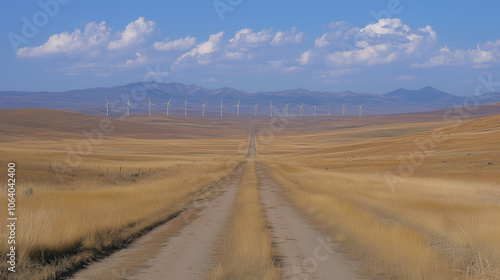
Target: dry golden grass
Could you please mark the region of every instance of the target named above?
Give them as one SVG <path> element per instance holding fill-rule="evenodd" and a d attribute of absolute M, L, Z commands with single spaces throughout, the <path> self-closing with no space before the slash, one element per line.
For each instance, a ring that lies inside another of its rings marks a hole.
<path fill-rule="evenodd" d="M 165 221 L 186 207 L 195 199 L 203 198 L 207 189 L 215 186 L 214 182 L 228 175 L 236 165 L 244 161 L 246 153 L 238 150 L 240 144 L 247 144 L 247 122 L 228 121 L 226 125 L 234 133 L 221 139 L 218 122 L 186 125 L 178 124 L 167 118 L 158 118 L 154 124 L 139 120 L 114 121 L 118 130 L 105 136 L 102 142 L 93 146 L 91 153 L 81 156 L 81 162 L 75 166 L 67 166 L 68 147 L 74 150 L 85 138 L 80 129 L 93 129 L 100 119 L 91 116 L 50 110 L 46 115 L 38 116 L 45 124 L 33 129 L 23 118 L 31 111 L 23 112 L 12 110 L 5 117 L 12 121 L 0 124 L 0 166 L 7 166 L 8 161 L 15 161 L 17 165 L 17 210 L 18 222 L 16 246 L 18 260 L 15 278 L 22 279 L 52 279 L 61 274 L 112 250 L 120 247 L 157 224 Z M 62 173 L 57 173 L 51 166 L 54 161 L 64 166 Z M 1 256 L 6 256 L 8 248 L 6 242 L 0 242 Z M 6 277 L 6 262 L 2 260 L 0 278 Z M 7 192 L 3 187 L 0 197 L 0 201 L 7 201 Z M 2 203 L 1 219 L 5 220 L 6 203 Z M 0 181 L 7 182 L 6 172 L 0 172 Z M 0 240 L 7 240 L 6 231 L 1 230 Z M 63 120 L 60 126 L 46 124 L 55 122 Z M 129 125 L 125 122 L 138 122 L 130 125 L 135 131 L 128 130 Z"/>
<path fill-rule="evenodd" d="M 274 255 L 270 233 L 267 227 L 265 215 L 259 201 L 258 181 L 254 161 L 250 159 L 247 163 L 238 195 L 235 201 L 235 208 L 221 242 L 219 250 L 219 261 L 217 265 L 210 274 L 208 279 L 213 280 L 252 280 L 256 279 L 265 280 L 277 280 L 282 279 L 282 275 L 273 260 Z"/>
<path fill-rule="evenodd" d="M 391 129 L 391 123 L 384 124 L 384 128 L 367 120 L 355 127 L 356 120 L 351 120 L 352 129 L 322 129 L 320 124 L 307 126 L 311 133 L 304 133 L 304 129 L 296 130 L 293 123 L 282 133 L 276 133 L 274 141 L 265 145 L 265 152 L 259 153 L 271 175 L 286 191 L 290 198 L 316 221 L 329 227 L 332 235 L 353 258 L 363 258 L 367 276 L 383 279 L 500 279 L 500 173 L 500 116 L 492 116 L 466 122 L 457 126 L 448 127 L 450 122 L 422 122 L 419 126 L 418 119 L 413 120 L 412 127 L 393 137 L 382 137 L 380 131 Z M 391 185 L 384 175 L 387 171 L 397 175 L 400 158 L 407 160 L 420 151 L 416 143 L 432 138 L 433 132 L 423 132 L 440 127 L 440 132 L 447 137 L 441 138 L 409 175 L 400 177 L 395 185 Z M 406 126 L 398 121 L 392 125 L 394 131 Z"/>

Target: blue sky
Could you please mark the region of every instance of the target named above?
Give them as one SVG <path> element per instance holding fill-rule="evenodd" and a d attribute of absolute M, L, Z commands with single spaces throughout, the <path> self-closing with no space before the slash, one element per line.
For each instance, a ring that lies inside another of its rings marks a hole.
<path fill-rule="evenodd" d="M 457 95 L 472 95 L 477 84 L 477 75 L 498 74 L 500 67 L 500 22 L 498 1 L 434 1 L 412 0 L 320 1 L 206 0 L 150 1 L 40 0 L 27 3 L 23 1 L 1 1 L 0 44 L 0 90 L 56 91 L 125 84 L 151 78 L 164 82 L 178 82 L 212 88 L 227 86 L 252 92 L 298 88 L 326 91 L 338 91 L 349 90 L 357 92 L 384 93 L 401 87 L 415 89 L 429 85 Z"/>

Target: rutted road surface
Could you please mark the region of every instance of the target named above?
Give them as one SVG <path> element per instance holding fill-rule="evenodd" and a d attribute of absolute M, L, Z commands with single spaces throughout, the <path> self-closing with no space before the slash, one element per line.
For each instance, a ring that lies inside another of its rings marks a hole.
<path fill-rule="evenodd" d="M 330 242 L 330 238 L 326 237 L 318 231 L 309 223 L 301 217 L 294 207 L 289 204 L 281 190 L 268 175 L 266 170 L 262 166 L 256 165 L 257 173 L 259 180 L 259 186 L 261 193 L 261 202 L 265 210 L 271 229 L 273 240 L 276 245 L 279 255 L 277 256 L 281 263 L 285 279 L 302 280 L 347 280 L 360 279 L 356 273 L 357 269 L 357 263 L 350 261 L 342 254 L 336 251 L 334 245 Z"/>
<path fill-rule="evenodd" d="M 243 164 L 230 175 L 229 181 L 199 207 L 190 207 L 179 216 L 134 241 L 131 245 L 98 262 L 92 264 L 75 274 L 72 279 L 125 279 L 152 280 L 157 279 L 180 280 L 203 280 L 216 262 L 214 254 L 217 242 L 223 232 L 232 210 L 245 165 Z M 300 280 L 343 280 L 360 279 L 356 273 L 358 264 L 347 260 L 343 254 L 338 253 L 328 239 L 307 222 L 285 198 L 280 187 L 271 179 L 264 168 L 257 163 L 257 173 L 262 204 L 271 227 L 272 237 L 278 253 L 277 258 L 282 269 L 285 279 Z M 252 120 L 250 131 L 248 158 L 256 157 L 254 125 Z"/>

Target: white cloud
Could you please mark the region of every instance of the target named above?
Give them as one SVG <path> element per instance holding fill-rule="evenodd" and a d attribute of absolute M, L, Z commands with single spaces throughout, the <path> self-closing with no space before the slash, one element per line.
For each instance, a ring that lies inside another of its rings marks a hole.
<path fill-rule="evenodd" d="M 182 38 L 172 41 L 168 41 L 168 37 L 165 41 L 161 42 L 155 42 L 153 46 L 155 50 L 165 51 L 182 50 L 186 50 L 192 47 L 196 44 L 196 38 L 192 37 L 189 35 L 184 38 Z"/>
<path fill-rule="evenodd" d="M 323 37 L 317 38 L 315 40 L 315 47 L 319 48 L 323 48 L 329 45 L 330 45 L 330 43 L 327 38 L 328 34 L 329 33 L 325 33 L 321 36 Z"/>
<path fill-rule="evenodd" d="M 154 31 L 155 27 L 155 23 L 152 21 L 145 21 L 144 17 L 140 17 L 135 21 L 130 23 L 126 26 L 125 30 L 120 33 L 119 36 L 120 38 L 118 40 L 112 41 L 108 44 L 108 49 L 113 50 L 117 50 L 126 48 L 130 46 L 139 44 L 144 42 L 149 35 Z"/>
<path fill-rule="evenodd" d="M 283 66 L 283 61 L 281 60 L 276 60 L 274 61 L 268 61 L 269 66 L 270 64 L 271 69 L 281 69 Z"/>
<path fill-rule="evenodd" d="M 391 48 L 391 44 L 387 43 L 388 44 L 382 44 L 371 46 L 367 45 L 362 48 L 357 50 L 347 51 L 340 51 L 330 54 L 326 56 L 328 62 L 335 66 L 347 65 L 356 64 L 364 64 L 368 65 L 383 64 L 393 62 L 398 58 L 398 53 Z"/>
<path fill-rule="evenodd" d="M 465 50 L 461 49 L 456 50 L 452 50 L 447 46 L 440 49 L 439 53 L 422 63 L 413 63 L 411 67 L 433 67 L 447 65 L 457 65 L 472 64 L 474 67 L 479 68 L 484 67 L 484 64 L 500 62 L 500 40 L 496 42 L 489 42 L 482 44 L 478 44 L 475 49 L 469 49 Z"/>
<path fill-rule="evenodd" d="M 224 32 L 218 32 L 220 33 L 210 35 L 208 41 L 203 42 L 199 44 L 190 51 L 183 54 L 176 60 L 175 64 L 179 64 L 181 62 L 185 59 L 191 57 L 196 59 L 199 64 L 207 64 L 211 62 L 209 55 L 219 50 L 222 36 L 223 36 Z"/>
<path fill-rule="evenodd" d="M 230 60 L 241 60 L 245 58 L 245 54 L 242 52 L 234 51 L 236 52 L 226 52 L 224 57 Z"/>
<path fill-rule="evenodd" d="M 312 61 L 313 54 L 312 50 L 308 50 L 303 53 L 300 58 L 296 59 L 296 61 L 300 63 L 300 64 L 304 66 L 309 64 L 313 62 Z"/>
<path fill-rule="evenodd" d="M 144 65 L 148 63 L 153 60 L 147 58 L 147 57 L 138 52 L 136 54 L 136 58 L 127 60 L 125 64 L 118 65 L 118 67 L 129 67 L 141 65 Z"/>
<path fill-rule="evenodd" d="M 102 23 L 91 22 L 86 25 L 84 31 L 77 29 L 72 33 L 64 32 L 59 34 L 55 34 L 49 37 L 48 41 L 42 45 L 37 47 L 28 47 L 20 48 L 17 53 L 17 57 L 42 57 L 50 55 L 59 54 L 71 55 L 80 54 L 96 48 L 106 43 L 108 39 L 110 31 L 110 28 L 106 27 L 106 22 L 100 22 Z"/>
<path fill-rule="evenodd" d="M 272 46 L 280 46 L 290 44 L 295 44 L 303 42 L 304 36 L 303 32 L 297 32 L 297 28 L 292 26 L 291 31 L 278 31 L 272 40 L 270 44 Z"/>
<path fill-rule="evenodd" d="M 410 31 L 410 27 L 402 23 L 401 19 L 397 18 L 392 19 L 386 18 L 382 18 L 377 23 L 368 25 L 364 28 L 359 31 L 366 34 L 372 37 L 390 34 L 404 36 Z"/>
<path fill-rule="evenodd" d="M 272 29 L 264 29 L 258 32 L 253 32 L 253 29 L 246 28 L 236 32 L 235 36 L 228 41 L 232 47 L 240 46 L 241 47 L 254 46 L 258 46 L 263 44 L 269 41 L 273 36 Z"/>
<path fill-rule="evenodd" d="M 392 19 L 381 19 L 376 23 L 368 25 L 362 28 L 349 28 L 342 22 L 329 25 L 333 29 L 315 40 L 315 45 L 318 50 L 325 49 L 322 52 L 333 49 L 335 52 L 325 54 L 327 61 L 336 67 L 346 65 L 358 64 L 365 65 L 371 65 L 391 63 L 400 60 L 409 58 L 425 52 L 435 44 L 437 36 L 430 25 L 419 29 L 412 29 L 397 18 Z"/>
<path fill-rule="evenodd" d="M 434 31 L 433 30 L 431 26 L 429 25 L 424 28 L 417 29 L 422 32 L 427 33 L 432 37 L 430 38 L 436 39 L 437 37 L 437 33 Z"/>
<path fill-rule="evenodd" d="M 295 66 L 292 66 L 288 67 L 284 67 L 282 70 L 286 72 L 291 72 L 301 69 L 301 67 Z"/>

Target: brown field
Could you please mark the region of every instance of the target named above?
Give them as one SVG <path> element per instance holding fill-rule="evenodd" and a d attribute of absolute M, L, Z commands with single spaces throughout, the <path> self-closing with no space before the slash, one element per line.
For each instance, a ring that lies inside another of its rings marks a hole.
<path fill-rule="evenodd" d="M 470 115 L 449 121 L 442 120 L 445 111 L 387 116 L 368 116 L 361 119 L 349 117 L 288 119 L 272 121 L 263 118 L 256 121 L 257 162 L 262 164 L 294 204 L 340 245 L 339 249 L 353 259 L 362 261 L 364 277 L 375 279 L 500 279 L 500 128 L 500 104 L 481 106 Z M 133 118 L 126 120 L 112 120 L 113 132 L 105 132 L 102 142 L 94 133 L 95 144 L 90 144 L 82 130 L 100 129 L 101 118 L 77 113 L 38 109 L 0 110 L 0 167 L 12 161 L 17 164 L 18 266 L 20 279 L 50 279 L 127 244 L 130 240 L 185 209 L 193 200 L 202 198 L 205 190 L 225 176 L 247 156 L 249 124 L 248 119 Z M 253 161 L 249 162 L 236 201 L 236 205 L 223 235 L 224 241 L 218 249 L 217 266 L 210 274 L 211 279 L 253 279 L 248 275 L 266 275 L 261 279 L 278 279 L 280 273 L 272 262 L 273 248 L 265 228 L 266 218 L 258 202 L 257 180 Z M 0 248 L 3 257 L 9 251 L 6 243 L 2 242 Z M 6 187 L 2 188 L 0 201 L 7 201 Z M 5 220 L 6 203 L 2 203 L 1 219 Z M 7 182 L 6 172 L 1 171 L 0 182 Z M 6 240 L 6 230 L 1 230 L 0 239 Z M 3 260 L 0 266 L 4 272 L 6 264 Z M 240 240 L 253 240 L 245 244 Z"/>
<path fill-rule="evenodd" d="M 423 114 L 421 119 L 417 115 L 403 115 L 392 122 L 385 116 L 357 120 L 351 119 L 332 121 L 293 120 L 286 124 L 283 132 L 275 133 L 273 141 L 258 141 L 259 158 L 295 204 L 329 232 L 341 245 L 341 249 L 355 259 L 362 259 L 366 276 L 383 279 L 500 279 L 500 174 L 500 115 L 470 120 L 444 122 L 441 115 Z M 265 122 L 257 124 L 257 131 L 268 126 Z"/>
<path fill-rule="evenodd" d="M 101 143 L 83 148 L 88 154 L 72 158 L 68 165 L 68 146 L 73 152 L 86 138 L 82 130 L 99 129 L 100 118 L 81 114 L 49 110 L 0 110 L 2 121 L 0 128 L 0 165 L 4 167 L 13 160 L 17 166 L 17 208 L 18 222 L 17 239 L 19 279 L 49 279 L 112 250 L 122 246 L 154 225 L 165 221 L 185 208 L 195 199 L 202 198 L 205 190 L 216 181 L 228 175 L 237 164 L 245 160 L 246 151 L 239 153 L 238 148 L 241 143 L 247 144 L 247 121 L 205 124 L 186 125 L 181 122 L 175 124 L 173 119 L 137 119 L 128 121 L 112 120 L 116 128 L 112 133 L 105 134 Z M 232 134 L 224 138 L 217 137 L 224 127 L 231 127 Z M 4 257 L 8 252 L 7 242 L 0 242 L 0 249 Z M 4 186 L 0 195 L 0 201 L 7 201 L 7 192 Z M 1 219 L 6 220 L 6 203 L 2 203 Z M 7 182 L 6 172 L 0 172 L 0 181 Z M 2 230 L 0 239 L 7 240 L 6 231 Z M 1 271 L 5 273 L 6 263 L 2 260 Z"/>

